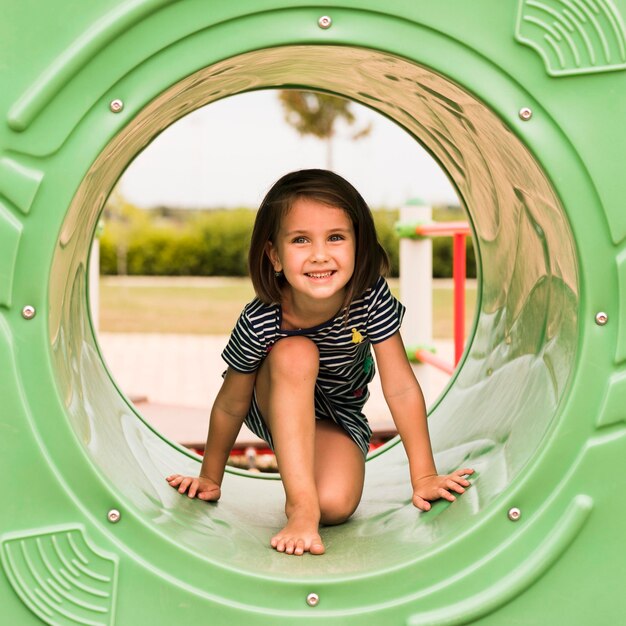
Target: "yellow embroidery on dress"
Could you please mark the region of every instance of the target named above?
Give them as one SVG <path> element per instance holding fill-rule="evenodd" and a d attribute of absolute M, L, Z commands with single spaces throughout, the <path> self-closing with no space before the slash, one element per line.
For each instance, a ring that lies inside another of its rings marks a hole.
<path fill-rule="evenodd" d="M 351 328 L 352 336 L 352 340 L 351 338 L 352 343 L 358 344 L 362 342 L 363 341 L 363 337 L 361 333 L 355 328 Z"/>

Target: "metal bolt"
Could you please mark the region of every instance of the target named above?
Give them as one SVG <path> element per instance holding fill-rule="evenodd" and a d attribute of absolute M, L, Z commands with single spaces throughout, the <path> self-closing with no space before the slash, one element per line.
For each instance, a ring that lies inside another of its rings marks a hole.
<path fill-rule="evenodd" d="M 531 109 L 527 107 L 522 107 L 519 112 L 519 116 L 523 121 L 527 121 L 531 119 L 532 115 L 533 114 Z"/>
<path fill-rule="evenodd" d="M 110 110 L 115 113 L 118 113 L 122 111 L 124 107 L 124 102 L 120 99 L 115 99 L 110 102 Z"/>
<path fill-rule="evenodd" d="M 120 521 L 121 515 L 120 511 L 116 509 L 112 509 L 108 512 L 107 517 L 108 521 L 112 523 L 116 523 Z"/>
<path fill-rule="evenodd" d="M 34 317 L 36 313 L 36 309 L 32 306 L 31 305 L 27 305 L 23 307 L 22 311 L 22 315 L 25 319 L 29 320 L 33 318 Z"/>
<path fill-rule="evenodd" d="M 319 601 L 319 596 L 315 593 L 311 593 L 307 595 L 306 601 L 309 606 L 314 607 L 318 605 Z"/>
<path fill-rule="evenodd" d="M 519 520 L 521 516 L 521 511 L 520 509 L 516 507 L 512 507 L 508 512 L 508 517 L 511 521 L 515 521 L 514 522 Z"/>
<path fill-rule="evenodd" d="M 607 313 L 603 312 L 598 312 L 595 317 L 596 324 L 600 326 L 606 325 L 608 321 L 608 317 Z"/>
<path fill-rule="evenodd" d="M 332 23 L 332 20 L 330 16 L 325 15 L 319 18 L 318 23 L 319 27 L 323 29 L 327 29 L 331 27 Z"/>

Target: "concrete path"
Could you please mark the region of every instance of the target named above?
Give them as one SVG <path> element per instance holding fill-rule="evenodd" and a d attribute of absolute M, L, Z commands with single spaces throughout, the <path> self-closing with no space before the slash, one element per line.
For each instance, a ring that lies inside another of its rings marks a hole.
<path fill-rule="evenodd" d="M 219 389 L 225 365 L 220 355 L 229 337 L 222 336 L 127 333 L 99 333 L 99 340 L 106 363 L 122 390 L 135 404 L 141 414 L 168 438 L 191 447 L 204 445 L 211 405 Z M 393 425 L 377 378 L 370 387 L 371 395 L 365 410 L 374 432 L 393 430 Z M 448 376 L 428 367 L 424 372 L 417 372 L 428 404 L 433 402 L 447 383 Z M 438 356 L 452 362 L 453 354 L 452 342 L 435 342 Z M 244 427 L 238 439 L 238 445 L 259 443 L 258 439 Z"/>

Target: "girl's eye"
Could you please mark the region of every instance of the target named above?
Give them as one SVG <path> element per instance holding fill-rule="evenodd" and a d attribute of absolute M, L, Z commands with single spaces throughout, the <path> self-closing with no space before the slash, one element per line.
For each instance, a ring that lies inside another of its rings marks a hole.
<path fill-rule="evenodd" d="M 292 240 L 292 243 L 298 244 L 299 243 L 306 243 L 306 238 L 302 236 L 298 237 L 297 237 Z"/>
<path fill-rule="evenodd" d="M 334 234 L 329 237 L 330 242 L 331 241 L 339 241 L 344 240 L 344 236 L 339 234 Z"/>

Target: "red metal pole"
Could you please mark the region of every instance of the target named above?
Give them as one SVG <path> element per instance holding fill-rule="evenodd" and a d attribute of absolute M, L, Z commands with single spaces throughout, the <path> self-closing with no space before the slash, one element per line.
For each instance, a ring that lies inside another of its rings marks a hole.
<path fill-rule="evenodd" d="M 466 235 L 462 233 L 455 233 L 453 239 L 453 271 L 454 293 L 454 332 L 455 366 L 459 362 L 463 353 L 464 347 L 465 313 L 465 291 L 466 269 L 466 247 L 465 245 Z"/>
<path fill-rule="evenodd" d="M 437 222 L 425 224 L 421 224 L 415 227 L 415 232 L 417 235 L 434 237 L 441 236 L 453 236 L 457 234 L 471 235 L 471 231 L 468 222 L 452 221 L 450 222 Z"/>
<path fill-rule="evenodd" d="M 423 349 L 418 349 L 415 353 L 415 358 L 422 363 L 428 364 L 450 375 L 452 375 L 454 371 L 454 366 L 452 365 L 428 351 Z"/>

